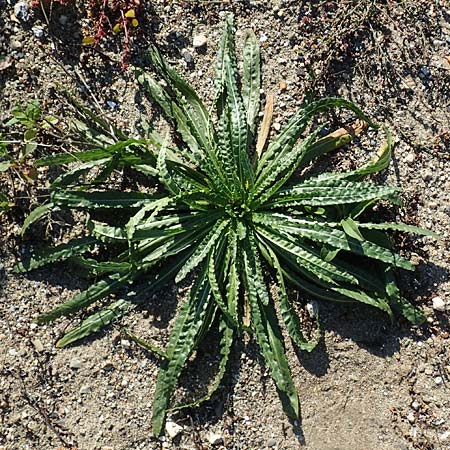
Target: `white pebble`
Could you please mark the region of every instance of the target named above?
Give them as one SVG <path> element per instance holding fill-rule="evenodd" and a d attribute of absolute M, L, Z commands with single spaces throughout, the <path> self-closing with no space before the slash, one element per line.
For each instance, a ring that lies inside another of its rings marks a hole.
<path fill-rule="evenodd" d="M 199 48 L 205 46 L 207 42 L 207 39 L 205 35 L 201 34 L 194 36 L 193 41 L 193 45 L 195 48 Z"/>
<path fill-rule="evenodd" d="M 173 439 L 177 436 L 183 431 L 183 427 L 174 422 L 170 421 L 168 421 L 167 423 L 166 421 L 165 429 L 168 436 L 172 439 Z"/>
<path fill-rule="evenodd" d="M 16 18 L 22 21 L 27 21 L 29 18 L 29 8 L 27 3 L 22 1 L 15 4 L 14 9 L 14 14 Z"/>
<path fill-rule="evenodd" d="M 222 435 L 212 432 L 211 431 L 208 435 L 208 440 L 211 445 L 219 445 L 223 443 L 223 439 Z"/>
<path fill-rule="evenodd" d="M 415 154 L 413 153 L 408 153 L 405 157 L 405 159 L 406 163 L 411 164 L 415 161 Z"/>
<path fill-rule="evenodd" d="M 436 385 L 441 385 L 443 382 L 443 378 L 439 376 L 434 379 Z"/>
<path fill-rule="evenodd" d="M 32 26 L 32 31 L 35 37 L 39 39 L 42 39 L 44 36 L 44 30 L 43 28 L 38 26 L 34 26 L 33 28 Z"/>
<path fill-rule="evenodd" d="M 446 302 L 440 297 L 438 296 L 432 299 L 432 303 L 433 307 L 434 310 L 442 312 L 446 310 L 447 308 Z"/>

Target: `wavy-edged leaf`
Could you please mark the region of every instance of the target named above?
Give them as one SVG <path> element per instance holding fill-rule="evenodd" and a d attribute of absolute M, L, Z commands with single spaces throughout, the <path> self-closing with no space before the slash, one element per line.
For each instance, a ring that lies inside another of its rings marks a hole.
<path fill-rule="evenodd" d="M 250 303 L 252 324 L 260 350 L 270 370 L 272 378 L 274 381 L 284 410 L 288 416 L 294 419 L 298 419 L 300 413 L 300 409 L 298 397 L 295 386 L 292 379 L 285 353 L 281 331 L 278 326 L 275 312 L 271 304 L 266 306 L 260 305 L 256 291 L 256 287 L 253 282 L 251 273 L 246 260 L 246 279 Z"/>
<path fill-rule="evenodd" d="M 192 87 L 178 75 L 176 71 L 162 58 L 158 50 L 154 46 L 150 46 L 149 51 L 149 55 L 151 63 L 158 73 L 163 77 L 170 87 L 177 104 L 187 119 L 192 133 L 198 142 L 201 149 L 206 149 L 211 147 L 214 142 L 213 126 L 207 110 Z"/>
<path fill-rule="evenodd" d="M 399 188 L 392 186 L 379 186 L 368 183 L 360 182 L 348 182 L 344 180 L 340 180 L 332 185 L 322 185 L 319 179 L 316 184 L 309 179 L 307 182 L 280 190 L 265 206 L 270 207 L 282 207 L 306 205 L 311 206 L 331 206 L 348 204 L 381 199 L 386 199 L 394 202 L 398 201 L 398 196 Z"/>
<path fill-rule="evenodd" d="M 277 227 L 271 229 L 275 232 L 283 232 L 291 236 L 299 236 L 333 246 L 333 247 L 367 257 L 379 260 L 407 270 L 414 270 L 414 266 L 406 259 L 390 250 L 373 243 L 370 241 L 357 239 L 340 230 L 330 227 L 325 223 L 310 221 L 302 219 L 295 219 L 291 217 L 274 214 L 274 215 L 267 216 L 259 215 L 254 217 L 256 221 L 260 220 L 264 223 L 268 224 L 272 221 L 271 227 Z"/>
<path fill-rule="evenodd" d="M 410 322 L 415 325 L 421 325 L 426 319 L 424 313 L 412 305 L 409 301 L 402 297 L 399 289 L 396 283 L 394 273 L 390 268 L 385 271 L 386 291 L 393 305 L 394 309 L 400 313 Z"/>
<path fill-rule="evenodd" d="M 267 170 L 262 173 L 258 178 L 254 188 L 251 194 L 251 198 L 254 199 L 252 206 L 255 209 L 265 202 L 277 192 L 286 182 L 292 175 L 297 168 L 303 154 L 308 147 L 316 138 L 320 130 L 317 130 L 309 136 L 300 144 L 296 146 L 282 158 L 277 158 L 272 164 L 274 165 L 269 165 Z"/>
<path fill-rule="evenodd" d="M 267 169 L 268 165 L 275 163 L 275 167 L 278 159 L 284 157 L 293 147 L 305 129 L 310 119 L 319 113 L 324 112 L 332 108 L 336 107 L 348 109 L 355 113 L 357 117 L 363 120 L 373 127 L 378 127 L 357 107 L 352 102 L 339 98 L 325 98 L 318 101 L 311 103 L 297 112 L 279 134 L 270 144 L 262 156 L 258 163 L 257 170 L 257 175 L 260 176 Z"/>
<path fill-rule="evenodd" d="M 285 285 L 282 267 L 276 255 L 270 247 L 262 246 L 265 251 L 265 255 L 271 266 L 276 270 L 277 282 L 277 286 L 279 291 L 280 311 L 285 325 L 290 337 L 297 346 L 302 350 L 310 352 L 315 348 L 320 340 L 320 327 L 316 334 L 315 338 L 309 341 L 303 335 L 301 322 L 288 296 Z"/>
<path fill-rule="evenodd" d="M 204 239 L 198 244 L 196 249 L 192 255 L 176 276 L 175 281 L 178 283 L 185 278 L 188 274 L 192 270 L 200 264 L 207 256 L 212 247 L 213 247 L 228 225 L 229 225 L 230 221 L 226 219 L 219 219 L 212 227 L 210 231 Z"/>
<path fill-rule="evenodd" d="M 35 253 L 33 256 L 18 263 L 14 267 L 14 272 L 27 272 L 53 262 L 62 261 L 76 255 L 81 254 L 90 250 L 92 246 L 99 243 L 97 239 L 90 237 L 72 239 L 70 242 L 51 248 L 46 249 Z"/>
<path fill-rule="evenodd" d="M 58 206 L 65 206 L 69 208 L 91 209 L 122 208 L 139 208 L 157 200 L 153 195 L 137 192 L 127 192 L 110 190 L 106 191 L 83 192 L 83 191 L 58 190 L 51 193 L 51 201 Z"/>
<path fill-rule="evenodd" d="M 437 233 L 430 230 L 415 226 L 402 223 L 367 223 L 357 222 L 358 227 L 363 229 L 384 230 L 390 230 L 407 232 L 425 236 L 430 236 L 436 238 L 442 237 Z"/>
<path fill-rule="evenodd" d="M 89 220 L 88 223 L 88 228 L 93 236 L 99 240 L 103 242 L 120 242 L 125 243 L 127 240 L 126 232 L 123 228 L 111 226 L 107 224 L 98 222 L 97 221 Z"/>
<path fill-rule="evenodd" d="M 234 326 L 238 324 L 234 321 L 234 317 L 230 313 L 227 305 L 216 273 L 217 269 L 216 260 L 216 252 L 214 248 L 209 253 L 207 266 L 208 268 L 208 276 L 209 282 L 211 289 L 212 294 L 215 301 L 222 312 Z M 223 279 L 224 269 L 226 268 L 220 267 L 218 269 L 220 274 Z"/>
<path fill-rule="evenodd" d="M 275 230 L 265 227 L 259 226 L 255 228 L 259 235 L 280 249 L 291 254 L 295 257 L 298 264 L 314 274 L 319 278 L 329 283 L 333 284 L 342 281 L 354 284 L 359 284 L 355 276 L 343 269 L 321 259 L 312 249 L 295 242 L 291 239 Z"/>
<path fill-rule="evenodd" d="M 203 270 L 191 290 L 189 299 L 182 304 L 178 313 L 174 327 L 171 333 L 166 351 L 168 362 L 159 370 L 155 394 L 153 400 L 153 409 L 152 424 L 153 434 L 158 437 L 161 432 L 162 428 L 171 397 L 175 388 L 184 365 L 195 347 L 197 336 L 201 329 L 208 310 L 211 304 L 210 299 L 210 289 L 207 281 L 206 270 Z"/>
<path fill-rule="evenodd" d="M 21 235 L 23 236 L 25 232 L 29 227 L 31 225 L 43 217 L 51 211 L 56 211 L 60 208 L 56 208 L 51 202 L 40 206 L 36 208 L 25 218 L 21 231 Z"/>
<path fill-rule="evenodd" d="M 108 325 L 127 314 L 134 306 L 131 302 L 124 300 L 118 300 L 107 307 L 89 316 L 78 325 L 66 332 L 62 338 L 57 341 L 56 347 L 63 347 L 89 336 L 97 332 Z"/>
<path fill-rule="evenodd" d="M 187 408 L 192 408 L 197 407 L 206 401 L 210 400 L 219 387 L 225 375 L 233 341 L 233 327 L 228 324 L 226 320 L 222 319 L 219 325 L 219 330 L 222 334 L 220 341 L 220 360 L 217 373 L 214 377 L 214 379 L 208 390 L 207 394 L 196 400 L 190 403 L 172 408 L 169 411 L 175 411 Z"/>
<path fill-rule="evenodd" d="M 70 258 L 71 263 L 72 262 L 96 275 L 99 275 L 107 273 L 119 273 L 128 272 L 132 269 L 132 265 L 128 262 L 106 261 L 97 261 L 92 258 L 87 258 L 80 256 L 74 256 Z"/>
<path fill-rule="evenodd" d="M 131 281 L 136 274 L 129 272 L 119 276 L 115 274 L 103 279 L 92 285 L 87 289 L 78 294 L 70 300 L 60 305 L 49 312 L 41 315 L 35 320 L 39 323 L 45 323 L 50 322 L 61 316 L 67 316 L 84 308 L 116 291 L 129 281 Z"/>
<path fill-rule="evenodd" d="M 247 123 L 253 135 L 255 135 L 256 121 L 260 107 L 261 72 L 260 67 L 260 52 L 259 43 L 253 31 L 248 31 L 245 37 L 243 52 L 243 66 L 242 89 L 242 95 L 247 115 Z"/>

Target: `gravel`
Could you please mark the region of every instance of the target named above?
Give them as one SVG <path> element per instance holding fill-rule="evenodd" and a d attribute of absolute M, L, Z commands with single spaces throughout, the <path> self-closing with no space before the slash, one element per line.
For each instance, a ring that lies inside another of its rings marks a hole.
<path fill-rule="evenodd" d="M 210 103 L 214 96 L 213 82 L 215 54 L 225 12 L 232 10 L 236 15 L 238 50 L 246 29 L 253 28 L 262 46 L 264 86 L 260 97 L 275 93 L 274 132 L 278 131 L 308 95 L 340 95 L 352 99 L 394 132 L 397 142 L 393 164 L 381 178 L 404 189 L 404 207 L 391 210 L 392 219 L 434 229 L 442 240 L 396 236 L 401 251 L 418 265 L 415 274 L 399 274 L 404 295 L 425 309 L 428 327 L 415 329 L 400 321 L 391 325 L 387 318 L 373 309 L 308 301 L 314 314 L 318 308 L 323 324 L 323 339 L 315 352 L 297 354 L 288 343 L 288 356 L 302 404 L 302 423 L 291 423 L 283 413 L 266 367 L 261 365 L 255 343 L 244 335 L 230 361 L 229 374 L 216 397 L 201 407 L 175 413 L 169 422 L 176 429 L 158 439 L 152 437 L 150 425 L 153 395 L 160 361 L 121 336 L 121 326 L 164 349 L 180 293 L 171 287 L 156 296 L 148 306 L 93 338 L 64 350 L 54 346 L 66 328 L 76 323 L 77 318 L 63 319 L 51 325 L 38 326 L 33 319 L 87 287 L 87 282 L 62 264 L 24 276 L 11 273 L 12 264 L 34 244 L 57 241 L 82 225 L 58 215 L 48 224 L 37 224 L 23 241 L 20 235 L 20 224 L 35 202 L 26 199 L 32 189 L 21 178 L 14 182 L 18 203 L 13 213 L 0 219 L 0 306 L 0 449 L 37 448 L 44 450 L 71 448 L 100 450 L 153 449 L 265 448 L 319 450 L 343 449 L 386 450 L 447 449 L 450 438 L 450 409 L 449 300 L 450 222 L 449 99 L 450 73 L 445 62 L 450 52 L 450 34 L 443 1 L 389 2 L 389 7 L 378 1 L 371 10 L 368 2 L 277 2 L 170 2 L 154 0 L 136 31 L 139 35 L 132 44 L 133 64 L 145 65 L 145 49 L 149 41 L 159 44 L 172 63 Z M 141 96 L 131 73 L 121 70 L 120 36 L 105 41 L 97 53 L 79 44 L 92 25 L 78 1 L 65 6 L 55 3 L 49 21 L 22 1 L 15 5 L 0 1 L 0 112 L 3 119 L 16 104 L 37 98 L 47 113 L 64 118 L 69 112 L 56 90 L 61 85 L 88 103 L 91 90 L 112 119 L 135 134 L 141 117 L 155 112 Z M 200 349 L 176 393 L 177 403 L 200 397 L 216 360 L 211 349 Z M 370 132 L 353 151 L 343 151 L 329 159 L 337 168 L 352 167 L 383 137 Z M 13 191 L 8 177 L 0 176 L 0 192 Z M 198 36 L 206 37 L 203 46 L 196 46 Z M 32 30 L 39 28 L 45 33 L 39 39 Z M 222 442 L 210 442 L 213 435 L 221 436 Z M 47 175 L 42 172 L 39 182 L 45 185 Z M 154 125 L 161 126 L 156 110 Z M 329 116 L 330 128 L 337 124 Z"/>

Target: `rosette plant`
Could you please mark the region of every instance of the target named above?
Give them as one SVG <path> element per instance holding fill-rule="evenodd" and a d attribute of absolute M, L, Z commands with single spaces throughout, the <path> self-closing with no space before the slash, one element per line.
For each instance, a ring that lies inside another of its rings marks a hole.
<path fill-rule="evenodd" d="M 390 316 L 396 311 L 413 323 L 420 323 L 424 316 L 400 295 L 393 272 L 395 268 L 414 270 L 409 261 L 392 250 L 385 230 L 402 230 L 427 234 L 424 230 L 398 223 L 371 223 L 362 219 L 364 211 L 378 201 L 399 203 L 399 188 L 377 185 L 363 179 L 388 167 L 392 147 L 390 135 L 375 157 L 355 170 L 340 173 L 328 172 L 311 175 L 311 164 L 319 157 L 349 142 L 353 134 L 343 131 L 320 138 L 321 127 L 306 134 L 311 121 L 318 114 L 333 108 L 348 109 L 371 127 L 378 128 L 353 103 L 342 99 L 328 98 L 310 103 L 300 109 L 267 145 L 256 144 L 261 82 L 259 46 L 254 34 L 247 33 L 243 47 L 243 75 L 239 77 L 234 47 L 233 20 L 229 17 L 220 43 L 213 116 L 189 84 L 180 77 L 154 47 L 149 50 L 151 66 L 162 81 L 135 67 L 138 80 L 175 128 L 179 146 L 173 145 L 153 131 L 144 139 L 133 139 L 80 106 L 82 113 L 90 117 L 94 124 L 90 129 L 80 120 L 74 124 L 96 144 L 93 149 L 48 157 L 37 162 L 42 165 L 76 163 L 52 184 L 49 203 L 35 210 L 25 223 L 25 228 L 54 208 L 82 209 L 90 213 L 86 235 L 32 257 L 18 264 L 17 269 L 24 271 L 67 258 L 93 272 L 98 280 L 71 300 L 40 316 L 38 322 L 48 322 L 88 307 L 135 282 L 151 295 L 170 282 L 191 282 L 189 293 L 180 304 L 166 349 L 159 352 L 163 358 L 153 401 L 153 432 L 159 436 L 181 372 L 198 345 L 210 332 L 219 333 L 221 359 L 215 379 L 207 395 L 193 404 L 209 398 L 222 380 L 234 340 L 245 331 L 254 335 L 277 389 L 285 411 L 292 418 L 299 418 L 299 400 L 287 361 L 282 332 L 283 327 L 298 348 L 311 351 L 318 339 L 307 340 L 287 285 L 310 297 L 341 302 L 360 302 L 382 310 Z M 134 308 L 135 304 L 125 294 L 94 311 L 58 341 L 57 346 L 65 346 L 98 330 Z M 157 187 L 154 192 L 121 191 L 108 188 L 109 174 L 122 168 L 139 171 L 152 178 Z M 103 210 L 102 221 L 96 219 L 96 210 Z M 108 261 L 101 257 L 103 249 L 107 249 Z"/>

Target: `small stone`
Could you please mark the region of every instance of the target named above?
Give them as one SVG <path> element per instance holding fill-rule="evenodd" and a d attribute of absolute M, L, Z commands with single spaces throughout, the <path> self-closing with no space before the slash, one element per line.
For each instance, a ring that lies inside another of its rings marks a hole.
<path fill-rule="evenodd" d="M 188 52 L 183 52 L 182 55 L 184 60 L 188 65 L 193 63 L 194 61 L 194 59 L 192 55 Z"/>
<path fill-rule="evenodd" d="M 267 441 L 267 447 L 271 448 L 276 446 L 277 445 L 277 441 L 273 438 L 272 438 Z"/>
<path fill-rule="evenodd" d="M 111 108 L 113 110 L 117 108 L 117 103 L 111 100 L 107 100 L 106 102 L 109 108 Z"/>
<path fill-rule="evenodd" d="M 11 49 L 16 50 L 21 49 L 23 45 L 22 44 L 19 40 L 13 39 L 11 39 L 10 44 Z"/>
<path fill-rule="evenodd" d="M 279 131 L 281 128 L 281 124 L 278 122 L 274 122 L 273 127 L 276 131 Z"/>
<path fill-rule="evenodd" d="M 428 170 L 422 173 L 422 178 L 424 181 L 428 181 L 432 179 L 433 177 L 433 172 L 432 172 Z"/>
<path fill-rule="evenodd" d="M 121 346 L 125 349 L 129 349 L 131 346 L 131 344 L 129 340 L 123 339 L 120 342 Z"/>
<path fill-rule="evenodd" d="M 79 391 L 80 395 L 85 395 L 91 392 L 91 387 L 88 385 L 83 385 L 80 389 Z"/>
<path fill-rule="evenodd" d="M 439 376 L 435 378 L 434 381 L 436 385 L 441 385 L 443 382 L 443 378 L 440 376 Z"/>
<path fill-rule="evenodd" d="M 318 305 L 316 301 L 312 300 L 306 304 L 306 308 L 311 318 L 313 318 L 317 317 L 318 313 Z"/>
<path fill-rule="evenodd" d="M 195 48 L 199 48 L 204 47 L 207 43 L 207 39 L 205 35 L 204 34 L 200 34 L 193 37 L 193 45 Z"/>
<path fill-rule="evenodd" d="M 70 361 L 69 366 L 72 369 L 76 369 L 76 370 L 81 368 L 81 360 L 77 358 L 74 358 Z"/>
<path fill-rule="evenodd" d="M 261 34 L 259 39 L 261 43 L 263 43 L 267 41 L 268 39 L 268 38 L 265 34 Z"/>
<path fill-rule="evenodd" d="M 411 405 L 412 408 L 416 411 L 418 411 L 420 407 L 420 403 L 416 400 L 414 400 Z"/>
<path fill-rule="evenodd" d="M 426 66 L 422 66 L 420 70 L 419 76 L 426 78 L 430 77 L 431 73 L 430 69 Z"/>
<path fill-rule="evenodd" d="M 170 421 L 167 421 L 165 427 L 166 432 L 168 436 L 172 439 L 176 437 L 183 431 L 183 427 L 174 422 Z"/>
<path fill-rule="evenodd" d="M 38 26 L 34 26 L 33 28 L 32 26 L 32 31 L 35 37 L 39 39 L 42 39 L 44 36 L 44 30 L 42 27 Z"/>
<path fill-rule="evenodd" d="M 439 435 L 439 438 L 440 442 L 445 442 L 449 440 L 450 440 L 450 431 L 447 431 Z"/>
<path fill-rule="evenodd" d="M 283 80 L 281 82 L 280 80 L 279 87 L 281 92 L 282 92 L 286 91 L 287 87 L 287 83 Z"/>
<path fill-rule="evenodd" d="M 412 425 L 415 421 L 415 417 L 413 413 L 409 413 L 411 414 L 408 414 L 407 419 Z"/>
<path fill-rule="evenodd" d="M 410 164 L 414 163 L 415 159 L 415 154 L 413 153 L 408 153 L 405 157 L 405 162 L 409 164 Z"/>
<path fill-rule="evenodd" d="M 36 339 L 32 341 L 32 343 L 35 348 L 35 349 L 38 353 L 42 353 L 44 351 L 44 347 L 42 343 L 39 339 Z"/>
<path fill-rule="evenodd" d="M 211 445 L 219 445 L 223 443 L 223 437 L 221 434 L 213 433 L 215 432 L 210 432 L 208 435 L 208 440 Z"/>
<path fill-rule="evenodd" d="M 27 21 L 29 18 L 29 8 L 27 3 L 25 2 L 19 2 L 15 4 L 14 9 L 14 14 L 16 18 L 22 21 Z"/>
<path fill-rule="evenodd" d="M 437 311 L 444 312 L 447 308 L 446 302 L 440 297 L 438 296 L 432 299 L 432 305 L 433 309 Z"/>

